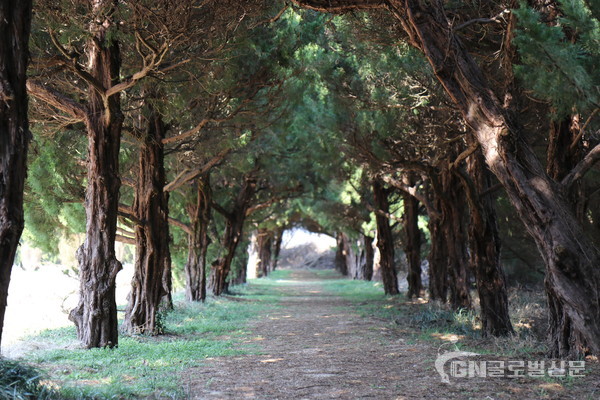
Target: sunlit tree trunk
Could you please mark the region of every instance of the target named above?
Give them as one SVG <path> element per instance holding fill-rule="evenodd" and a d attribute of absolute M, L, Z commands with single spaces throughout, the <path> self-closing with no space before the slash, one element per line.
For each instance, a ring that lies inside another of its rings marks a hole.
<path fill-rule="evenodd" d="M 115 279 L 122 266 L 115 256 L 114 246 L 115 242 L 120 183 L 119 172 L 119 152 L 123 115 L 120 108 L 120 101 L 118 93 L 106 99 L 90 84 L 86 124 L 88 140 L 87 187 L 85 204 L 86 214 L 86 239 L 77 252 L 80 282 L 80 298 L 78 306 L 70 312 L 69 318 L 76 324 L 78 337 L 85 347 L 112 347 L 118 345 L 118 326 L 115 296 Z M 109 37 L 109 30 L 115 29 L 111 17 L 117 2 L 113 0 L 93 1 L 94 23 L 90 24 L 90 39 L 87 46 L 89 63 L 89 73 L 107 89 L 117 82 L 121 64 L 119 46 L 115 39 Z"/>

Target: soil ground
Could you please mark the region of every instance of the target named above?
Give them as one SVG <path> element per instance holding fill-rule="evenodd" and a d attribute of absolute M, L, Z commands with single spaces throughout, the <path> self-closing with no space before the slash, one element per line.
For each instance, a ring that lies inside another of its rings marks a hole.
<path fill-rule="evenodd" d="M 444 353 L 454 346 L 443 338 L 433 339 L 422 338 L 415 327 L 411 327 L 401 318 L 415 308 L 424 306 L 406 301 L 400 303 L 399 318 L 395 322 L 361 314 L 359 305 L 349 299 L 340 297 L 325 290 L 316 272 L 309 270 L 295 270 L 285 285 L 267 287 L 263 290 L 282 295 L 280 304 L 252 323 L 247 343 L 258 346 L 258 350 L 248 355 L 210 359 L 202 365 L 186 372 L 183 379 L 191 399 L 450 399 L 600 399 L 600 386 L 597 361 L 588 362 L 584 378 L 558 378 L 525 376 L 518 378 L 499 377 L 453 378 L 449 384 L 443 383 L 433 364 L 439 352 Z M 510 358 L 486 354 L 486 360 L 506 360 Z M 536 359 L 542 356 L 529 355 L 527 359 Z M 478 343 L 466 343 L 471 346 Z"/>

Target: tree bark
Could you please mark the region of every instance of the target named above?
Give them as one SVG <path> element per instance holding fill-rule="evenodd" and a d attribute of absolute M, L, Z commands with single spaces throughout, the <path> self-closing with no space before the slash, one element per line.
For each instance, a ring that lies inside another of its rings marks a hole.
<path fill-rule="evenodd" d="M 157 318 L 160 307 L 164 301 L 168 307 L 171 288 L 171 261 L 169 247 L 168 192 L 163 191 L 166 179 L 164 165 L 164 146 L 161 141 L 166 135 L 166 128 L 159 113 L 148 105 L 147 129 L 141 141 L 138 167 L 139 171 L 137 179 L 133 209 L 134 215 L 140 223 L 135 226 L 136 252 L 135 268 L 122 329 L 129 334 L 138 334 L 153 335 L 162 333 L 163 327 Z"/>
<path fill-rule="evenodd" d="M 117 273 L 123 268 L 116 258 L 114 249 L 120 184 L 119 173 L 119 157 L 120 141 L 123 118 L 118 94 L 106 98 L 91 85 L 88 91 L 88 111 L 85 122 L 88 136 L 88 159 L 86 201 L 86 240 L 77 252 L 80 278 L 80 298 L 78 306 L 70 312 L 69 319 L 75 323 L 79 339 L 86 348 L 99 347 L 113 347 L 118 345 L 118 326 L 115 296 L 115 281 Z M 108 37 L 108 31 L 114 27 L 110 17 L 117 3 L 113 0 L 93 1 L 93 10 L 102 23 L 93 22 L 90 26 L 91 38 L 87 44 L 90 74 L 106 88 L 113 86 L 119 78 L 120 62 L 119 44 Z"/>
<path fill-rule="evenodd" d="M 0 5 L 0 74 L 0 344 L 1 342 L 11 272 L 20 237 L 24 227 L 23 200 L 27 153 L 30 136 L 28 120 L 28 105 L 26 87 L 26 74 L 29 57 L 28 45 L 31 23 L 32 2 L 28 0 L 1 0 Z"/>
<path fill-rule="evenodd" d="M 286 229 L 282 227 L 278 227 L 275 232 L 274 246 L 273 259 L 272 264 L 273 262 L 272 269 L 275 270 L 277 268 L 283 240 L 283 235 Z"/>
<path fill-rule="evenodd" d="M 469 274 L 468 267 L 466 222 L 463 212 L 463 208 L 466 200 L 463 188 L 459 179 L 453 172 L 444 167 L 441 172 L 441 182 L 443 192 L 439 194 L 440 198 L 440 211 L 442 215 L 442 230 L 445 244 L 447 248 L 450 297 L 449 301 L 451 307 L 455 310 L 471 308 L 471 299 L 469 291 Z"/>
<path fill-rule="evenodd" d="M 211 285 L 214 295 L 218 296 L 226 292 L 228 286 L 227 279 L 231 268 L 231 264 L 241 237 L 246 216 L 246 212 L 250 204 L 252 197 L 255 193 L 256 189 L 256 179 L 247 176 L 235 200 L 233 211 L 225 215 L 226 221 L 225 231 L 223 237 L 222 244 L 225 251 L 225 257 L 221 257 L 213 262 L 211 272 Z"/>
<path fill-rule="evenodd" d="M 547 154 L 547 161 L 546 170 L 549 176 L 557 182 L 561 182 L 582 159 L 584 155 L 583 147 L 580 140 L 576 139 L 580 129 L 578 116 L 572 116 L 561 121 L 551 121 L 550 126 L 550 131 Z M 583 182 L 579 180 L 570 187 L 566 189 L 566 194 L 572 209 L 579 221 L 583 224 L 587 224 L 587 198 Z"/>
<path fill-rule="evenodd" d="M 377 243 L 380 253 L 380 267 L 385 294 L 395 295 L 399 293 L 397 274 L 394 261 L 394 244 L 391 227 L 390 228 L 389 220 L 385 215 L 389 214 L 388 190 L 385 189 L 380 181 L 376 179 L 372 182 L 372 187 L 376 209 L 382 211 L 384 215 L 380 213 L 375 213 L 376 217 L 377 233 Z"/>
<path fill-rule="evenodd" d="M 350 271 L 351 279 L 371 281 L 373 274 L 373 238 L 367 235 L 361 235 L 357 241 L 356 239 L 357 249 L 354 255 L 351 263 L 352 267 Z"/>
<path fill-rule="evenodd" d="M 337 246 L 336 249 L 335 262 L 336 270 L 344 276 L 348 275 L 349 268 L 348 261 L 348 256 L 350 252 L 349 240 L 347 236 L 344 232 L 338 232 L 336 236 L 336 242 Z"/>
<path fill-rule="evenodd" d="M 196 203 L 189 212 L 192 223 L 192 233 L 188 238 L 188 257 L 185 268 L 186 280 L 186 297 L 188 301 L 199 301 L 204 302 L 206 298 L 206 288 L 207 284 L 206 271 L 206 257 L 209 243 L 208 228 L 211 216 L 211 211 L 212 193 L 210 185 L 210 176 L 207 172 L 199 178 L 196 183 L 197 191 Z"/>
<path fill-rule="evenodd" d="M 374 239 L 370 236 L 364 234 L 363 239 L 365 254 L 365 260 L 364 271 L 362 279 L 369 281 L 373 280 L 374 270 L 374 250 L 373 245 Z"/>
<path fill-rule="evenodd" d="M 500 262 L 500 251 L 501 245 L 497 222 L 494 200 L 490 193 L 483 195 L 492 185 L 492 178 L 481 152 L 477 151 L 467 159 L 469 176 L 464 180 L 470 211 L 469 237 L 470 257 L 470 262 L 475 272 L 481 312 L 482 330 L 483 335 L 502 336 L 510 334 L 514 332 L 510 319 L 509 312 L 505 278 Z"/>
<path fill-rule="evenodd" d="M 408 263 L 408 273 L 407 275 L 408 289 L 407 297 L 411 298 L 416 298 L 420 297 L 422 289 L 421 272 L 421 233 L 418 225 L 419 203 L 417 199 L 407 193 L 403 193 L 403 199 L 404 209 L 403 220 L 405 236 L 405 240 L 404 251 L 407 257 Z M 412 176 L 405 176 L 405 183 L 409 186 L 413 186 L 414 182 Z"/>
<path fill-rule="evenodd" d="M 431 65 L 436 76 L 459 109 L 481 146 L 488 166 L 504 187 L 526 228 L 535 241 L 546 265 L 546 289 L 550 311 L 550 355 L 556 357 L 577 357 L 587 353 L 600 354 L 600 271 L 597 267 L 600 262 L 600 252 L 594 242 L 586 233 L 565 199 L 561 187 L 547 175 L 531 148 L 521 137 L 520 129 L 505 113 L 500 102 L 487 82 L 480 68 L 465 48 L 456 34 L 440 0 L 424 3 L 417 0 L 360 1 L 354 0 L 328 2 L 319 0 L 293 0 L 300 5 L 323 11 L 341 12 L 364 8 L 388 8 L 398 20 L 409 37 L 410 43 L 422 51 Z"/>
<path fill-rule="evenodd" d="M 429 278 L 429 296 L 430 300 L 436 300 L 444 303 L 447 301 L 448 281 L 447 263 L 448 257 L 447 252 L 447 248 L 442 230 L 441 221 L 441 216 L 429 214 L 428 228 L 430 233 L 430 241 L 431 241 L 429 257 L 428 256 L 429 266 L 428 274 Z"/>
<path fill-rule="evenodd" d="M 261 272 L 261 276 L 265 277 L 269 275 L 272 270 L 272 253 L 273 237 L 273 233 L 266 229 L 262 228 L 258 230 L 257 244 L 258 248 L 258 268 Z"/>

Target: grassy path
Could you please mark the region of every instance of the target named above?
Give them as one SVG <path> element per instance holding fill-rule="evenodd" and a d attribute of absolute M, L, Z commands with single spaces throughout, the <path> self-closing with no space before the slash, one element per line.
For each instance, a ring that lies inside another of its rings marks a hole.
<path fill-rule="evenodd" d="M 29 340 L 28 345 L 40 348 L 27 354 L 25 359 L 44 371 L 44 387 L 54 388 L 43 399 L 101 400 L 108 399 L 266 399 L 336 399 L 459 400 L 566 399 L 579 400 L 600 398 L 600 372 L 597 359 L 588 361 L 584 378 L 560 378 L 544 376 L 452 378 L 450 385 L 442 382 L 434 366 L 438 354 L 459 350 L 475 352 L 481 355 L 471 358 L 477 361 L 502 360 L 545 361 L 542 344 L 525 330 L 517 337 L 499 339 L 482 338 L 473 326 L 478 322 L 473 313 L 454 313 L 438 305 L 406 300 L 404 296 L 384 297 L 380 284 L 342 279 L 332 271 L 298 270 L 281 270 L 266 279 L 254 280 L 243 288 L 235 287 L 236 294 L 208 300 L 204 305 L 177 300 L 175 310 L 164 316 L 165 334 L 154 337 L 122 337 L 117 349 L 79 350 L 73 327 L 49 331 Z"/>
<path fill-rule="evenodd" d="M 249 340 L 259 345 L 260 354 L 215 359 L 206 366 L 190 371 L 188 382 L 192 399 L 245 399 L 319 399 L 400 398 L 414 383 L 416 377 L 433 364 L 427 359 L 408 360 L 402 354 L 421 354 L 424 349 L 407 343 L 391 334 L 390 330 L 366 318 L 360 317 L 351 307 L 351 301 L 328 292 L 313 271 L 298 270 L 294 272 L 278 286 L 263 286 L 264 293 L 278 292 L 281 297 L 278 308 L 270 311 L 251 326 L 252 335 Z M 428 398 L 425 388 L 412 390 L 422 398 Z M 435 380 L 434 372 L 430 371 L 426 374 Z"/>
<path fill-rule="evenodd" d="M 430 321 L 433 330 L 414 322 L 431 318 L 446 319 L 449 314 L 423 314 L 425 305 L 408 302 L 400 297 L 390 298 L 382 295 L 379 288 L 373 290 L 372 283 L 339 280 L 331 274 L 303 270 L 287 271 L 286 279 L 254 281 L 248 290 L 255 296 L 273 296 L 279 298 L 278 307 L 269 309 L 250 325 L 251 334 L 245 342 L 257 345 L 258 351 L 253 354 L 211 359 L 203 366 L 188 370 L 183 379 L 190 399 L 437 399 L 508 399 L 597 399 L 599 391 L 597 362 L 588 365 L 587 377 L 578 379 L 541 377 L 453 379 L 451 384 L 443 384 L 433 365 L 439 352 L 444 353 L 466 345 L 465 350 L 475 350 L 494 360 L 535 360 L 544 356 L 537 352 L 519 348 L 518 340 L 510 338 L 499 341 L 478 338 L 478 334 L 462 335 L 457 326 L 439 329 L 446 322 L 437 320 Z"/>

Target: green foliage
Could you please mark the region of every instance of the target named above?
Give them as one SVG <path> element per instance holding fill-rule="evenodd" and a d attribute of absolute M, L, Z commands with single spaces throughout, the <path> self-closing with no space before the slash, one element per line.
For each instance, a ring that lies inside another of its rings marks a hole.
<path fill-rule="evenodd" d="M 513 11 L 518 18 L 518 27 L 514 40 L 521 57 L 520 64 L 515 66 L 515 73 L 525 87 L 533 91 L 536 96 L 551 103 L 555 109 L 556 117 L 562 117 L 575 113 L 584 113 L 600 106 L 600 76 L 597 72 L 597 67 L 600 62 L 600 10 L 596 4 L 582 0 L 558 0 L 563 16 L 553 25 L 543 23 L 540 13 L 522 3 L 520 7 Z"/>
<path fill-rule="evenodd" d="M 84 190 L 81 177 L 86 173 L 83 166 L 85 152 L 85 136 L 76 131 L 66 131 L 49 136 L 39 135 L 33 143 L 29 158 L 27 186 L 25 193 L 25 209 L 26 227 L 24 238 L 35 246 L 50 254 L 58 254 L 58 244 L 61 237 L 85 231 L 85 213 L 83 208 Z M 40 132 L 41 127 L 35 127 L 35 132 Z"/>

